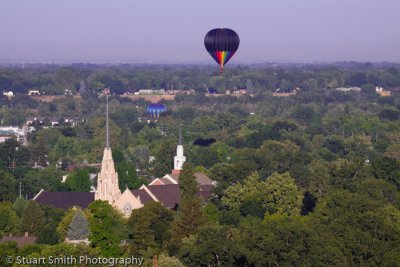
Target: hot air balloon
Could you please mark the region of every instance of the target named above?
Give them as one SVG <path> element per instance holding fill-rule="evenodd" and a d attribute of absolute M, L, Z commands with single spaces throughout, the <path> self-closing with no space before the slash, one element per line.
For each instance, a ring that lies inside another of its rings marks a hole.
<path fill-rule="evenodd" d="M 166 110 L 166 106 L 162 104 L 158 103 L 153 103 L 147 106 L 147 112 L 153 119 L 157 119 L 161 113 L 165 112 Z"/>
<path fill-rule="evenodd" d="M 222 74 L 225 65 L 235 53 L 239 46 L 240 40 L 238 34 L 234 31 L 230 29 L 226 28 L 216 28 L 218 29 L 213 29 L 208 32 L 205 37 L 204 42 L 206 48 L 209 53 L 213 58 L 220 66 L 220 71 Z"/>

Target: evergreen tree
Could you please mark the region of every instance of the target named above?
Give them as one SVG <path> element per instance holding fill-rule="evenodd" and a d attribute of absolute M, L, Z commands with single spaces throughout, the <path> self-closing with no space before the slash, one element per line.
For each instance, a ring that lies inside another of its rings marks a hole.
<path fill-rule="evenodd" d="M 82 240 L 87 238 L 89 234 L 89 224 L 87 220 L 82 211 L 78 209 L 75 214 L 69 226 L 69 228 L 67 234 L 67 238 L 70 240 Z"/>
<path fill-rule="evenodd" d="M 29 234 L 38 235 L 42 229 L 43 226 L 45 221 L 44 218 L 44 213 L 38 204 L 34 201 L 29 201 L 24 210 L 21 216 L 21 220 L 20 227 L 21 232 L 28 232 Z"/>
<path fill-rule="evenodd" d="M 56 231 L 59 237 L 60 241 L 65 240 L 65 239 L 67 236 L 68 229 L 74 216 L 76 212 L 76 209 L 74 208 L 70 208 L 65 214 L 56 228 Z"/>
<path fill-rule="evenodd" d="M 171 237 L 170 250 L 172 253 L 176 253 L 176 249 L 178 249 L 181 243 L 181 239 L 189 236 L 196 233 L 198 228 L 206 223 L 206 217 L 201 210 L 202 200 L 197 194 L 199 191 L 199 186 L 194 176 L 193 166 L 189 163 L 185 163 L 184 167 L 180 174 L 179 179 L 179 185 L 181 192 L 180 206 L 179 206 L 177 218 L 176 218 L 171 231 Z"/>

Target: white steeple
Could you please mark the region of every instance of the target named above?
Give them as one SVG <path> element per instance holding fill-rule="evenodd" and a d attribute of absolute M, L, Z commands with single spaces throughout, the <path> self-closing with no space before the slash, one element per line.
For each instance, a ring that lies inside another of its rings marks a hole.
<path fill-rule="evenodd" d="M 184 162 L 185 164 L 186 158 L 184 155 L 184 149 L 182 143 L 182 125 L 180 125 L 179 130 L 179 138 L 178 142 L 176 155 L 174 158 L 174 170 L 175 172 L 179 172 L 181 169 L 182 171 L 182 169 Z"/>
<path fill-rule="evenodd" d="M 97 187 L 95 194 L 95 200 L 102 200 L 107 201 L 112 204 L 121 196 L 121 192 L 119 188 L 118 179 L 118 175 L 115 170 L 114 163 L 112 156 L 112 152 L 109 143 L 109 130 L 108 107 L 108 96 L 106 96 L 106 143 L 104 151 L 103 156 L 100 173 L 98 173 Z"/>

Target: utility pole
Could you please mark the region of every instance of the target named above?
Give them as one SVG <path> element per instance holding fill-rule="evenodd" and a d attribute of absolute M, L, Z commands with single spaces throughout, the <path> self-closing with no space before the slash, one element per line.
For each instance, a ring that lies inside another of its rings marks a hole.
<path fill-rule="evenodd" d="M 22 184 L 20 180 L 19 185 L 19 198 L 22 198 Z"/>

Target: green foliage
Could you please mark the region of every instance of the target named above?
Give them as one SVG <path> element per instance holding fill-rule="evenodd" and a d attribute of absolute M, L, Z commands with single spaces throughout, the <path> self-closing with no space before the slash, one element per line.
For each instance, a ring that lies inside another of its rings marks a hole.
<path fill-rule="evenodd" d="M 398 189 L 400 189 L 400 163 L 398 162 L 394 159 L 386 157 L 379 157 L 372 162 L 372 166 L 373 172 L 375 177 L 379 179 L 384 179 L 393 184 L 397 186 Z"/>
<path fill-rule="evenodd" d="M 189 163 L 185 163 L 183 169 L 180 174 L 179 179 L 179 186 L 181 193 L 180 203 L 177 216 L 172 225 L 171 232 L 171 240 L 169 250 L 175 254 L 180 245 L 182 238 L 187 237 L 197 232 L 198 227 L 202 226 L 206 221 L 207 219 L 201 209 L 201 200 L 197 194 L 199 191 L 199 186 L 194 176 L 193 167 Z"/>
<path fill-rule="evenodd" d="M 156 88 L 188 90 L 195 89 L 196 95 L 177 95 L 174 101 L 162 100 L 169 110 L 155 123 L 146 124 L 146 101 L 115 95 L 110 96 L 110 120 L 111 141 L 121 189 L 136 188 L 146 181 L 170 173 L 177 143 L 176 132 L 180 121 L 184 120 L 185 154 L 191 164 L 217 181 L 216 196 L 205 206 L 196 196 L 198 188 L 190 172 L 182 173 L 182 202 L 172 224 L 161 208 L 134 212 L 140 220 L 130 219 L 130 237 L 125 233 L 123 220 L 109 207 L 102 206 L 85 212 L 95 233 L 92 238 L 97 249 L 59 245 L 32 247 L 23 251 L 11 246 L 1 246 L 0 252 L 37 255 L 53 253 L 121 255 L 124 248 L 120 246 L 122 240 L 132 241 L 131 251 L 138 250 L 152 264 L 152 256 L 159 255 L 160 267 L 167 248 L 181 259 L 165 257 L 166 265 L 208 266 L 357 266 L 361 265 L 396 266 L 400 260 L 395 245 L 398 240 L 399 178 L 400 146 L 399 99 L 393 88 L 400 86 L 400 65 L 384 63 L 378 65 L 349 62 L 326 66 L 312 65 L 269 67 L 234 66 L 225 71 L 223 77 L 214 75 L 207 66 L 103 66 L 75 65 L 64 67 L 46 66 L 21 68 L 5 67 L 0 71 L 0 87 L 13 89 L 16 96 L 12 99 L 1 98 L 0 118 L 4 125 L 22 125 L 28 117 L 60 118 L 75 118 L 80 122 L 74 128 L 66 122 L 56 126 L 34 124 L 36 129 L 28 134 L 29 146 L 23 146 L 14 138 L 0 144 L 0 202 L 15 200 L 18 194 L 18 181 L 22 183 L 22 195 L 31 197 L 43 188 L 47 191 L 88 190 L 88 179 L 80 179 L 77 172 L 71 173 L 67 186 L 60 181 L 68 165 L 83 162 L 100 163 L 105 141 L 105 100 L 96 95 L 108 86 L 117 95 L 127 89 Z M 41 206 L 44 214 L 37 242 L 53 244 L 64 240 L 74 213 L 70 211 L 61 219 L 63 212 Z M 58 95 L 64 87 L 74 90 L 79 87 L 82 98 L 60 97 L 49 102 L 37 101 L 24 94 L 33 87 Z M 221 93 L 226 89 L 245 88 L 255 96 L 204 96 L 205 87 L 213 87 Z M 1 204 L 3 228 L 15 232 L 8 204 Z M 280 87 L 282 92 L 300 88 L 294 96 L 278 98 L 270 94 Z M 24 199 L 17 199 L 12 206 L 19 217 L 24 217 Z M 361 86 L 362 92 L 338 92 L 336 88 L 351 85 Z M 213 138 L 217 141 L 208 147 L 194 145 L 193 140 Z M 380 97 L 375 92 L 375 85 L 392 91 L 391 97 Z M 162 135 L 157 127 L 161 124 L 168 128 L 166 135 Z M 46 168 L 33 169 L 34 162 Z M 155 156 L 156 160 L 149 165 L 149 156 Z M 62 170 L 54 168 L 60 160 Z M 136 175 L 136 165 L 139 169 L 140 180 Z M 303 205 L 300 217 L 299 212 L 302 199 Z M 214 223 L 204 225 L 207 220 Z"/>
<path fill-rule="evenodd" d="M 183 239 L 181 248 L 179 252 L 179 257 L 186 266 L 233 266 L 237 265 L 239 261 L 240 249 L 239 233 L 237 229 L 233 229 L 229 227 L 212 224 L 206 225 L 199 229 L 198 233 L 196 235 L 187 237 Z"/>
<path fill-rule="evenodd" d="M 8 202 L 0 202 L 0 219 L 1 217 L 0 226 L 0 236 L 5 235 L 14 234 L 18 226 L 18 219 L 17 215 L 15 211 L 12 207 L 12 204 Z"/>
<path fill-rule="evenodd" d="M 89 217 L 90 231 L 89 239 L 93 247 L 98 248 L 103 256 L 120 256 L 122 252 L 121 250 L 120 243 L 126 238 L 125 233 L 125 228 L 124 221 L 121 214 L 117 211 L 106 201 L 96 200 L 90 204 L 88 208 L 90 213 Z"/>
<path fill-rule="evenodd" d="M 53 166 L 49 166 L 41 170 L 39 169 L 31 169 L 25 173 L 22 179 L 23 192 L 27 195 L 36 195 L 41 189 L 45 189 L 47 191 L 66 191 L 65 185 L 61 182 L 62 178 L 63 172 Z"/>
<path fill-rule="evenodd" d="M 239 209 L 243 215 L 250 215 L 263 218 L 266 211 L 269 214 L 284 214 L 295 215 L 300 213 L 300 204 L 301 200 L 300 196 L 300 192 L 294 181 L 288 173 L 279 174 L 275 173 L 268 177 L 266 181 L 261 181 L 257 173 L 254 173 L 247 178 L 243 184 L 239 183 L 227 188 L 221 203 L 229 209 Z"/>
<path fill-rule="evenodd" d="M 38 204 L 34 201 L 29 201 L 24 210 L 21 216 L 20 225 L 20 232 L 25 233 L 23 232 L 27 232 L 31 235 L 35 235 L 37 236 L 41 231 L 45 223 L 44 213 Z"/>
<path fill-rule="evenodd" d="M 64 216 L 65 212 L 63 209 L 52 207 L 54 206 L 48 205 L 42 205 L 40 206 L 44 213 L 45 222 L 38 236 L 37 242 L 43 244 L 57 244 L 60 240 L 56 229 L 58 225 L 61 221 L 63 216 Z"/>
<path fill-rule="evenodd" d="M 67 187 L 70 191 L 83 192 L 89 192 L 90 190 L 91 183 L 89 175 L 89 170 L 85 168 L 86 169 L 76 169 L 73 173 L 69 175 L 65 183 Z"/>
<path fill-rule="evenodd" d="M 137 177 L 136 171 L 136 167 L 132 162 L 124 161 L 116 165 L 116 170 L 118 174 L 119 186 L 120 190 L 123 191 L 127 188 L 132 189 L 136 189 L 140 187 L 142 185 L 148 183 L 143 179 Z"/>
<path fill-rule="evenodd" d="M 64 241 L 67 236 L 67 232 L 69 227 L 76 212 L 76 210 L 75 208 L 71 208 L 66 212 L 59 223 L 56 228 L 56 231 L 60 241 Z"/>
<path fill-rule="evenodd" d="M 27 204 L 27 200 L 23 198 L 18 197 L 14 202 L 12 207 L 16 212 L 16 213 L 20 218 L 22 214 L 24 209 Z"/>
<path fill-rule="evenodd" d="M 147 204 L 146 204 L 140 209 L 133 210 L 128 222 L 127 229 L 129 236 L 129 251 L 135 255 L 143 255 L 146 250 L 149 249 L 161 250 L 169 239 L 169 231 L 174 213 L 170 210 L 165 208 L 158 202 L 152 202 Z"/>
<path fill-rule="evenodd" d="M 323 225 L 327 225 L 328 229 L 338 237 L 344 246 L 341 251 L 346 257 L 350 265 L 383 265 L 387 257 L 392 258 L 394 251 L 398 250 L 398 243 L 400 239 L 400 230 L 399 226 L 400 218 L 400 213 L 398 209 L 380 202 L 358 193 L 351 193 L 344 191 L 338 191 L 332 193 L 317 209 L 316 214 Z"/>
<path fill-rule="evenodd" d="M 17 182 L 14 176 L 5 171 L 1 169 L 0 170 L 0 201 L 12 201 L 16 198 L 17 194 Z"/>
<path fill-rule="evenodd" d="M 18 254 L 17 255 L 18 251 L 17 244 L 16 242 L 7 242 L 3 243 L 0 243 L 0 266 L 5 266 L 3 267 L 10 266 L 14 266 L 8 262 L 6 261 L 7 257 L 11 256 L 15 258 Z"/>
<path fill-rule="evenodd" d="M 171 257 L 165 254 L 160 254 L 158 258 L 158 267 L 185 267 L 181 261 L 177 258 L 175 257 Z"/>

